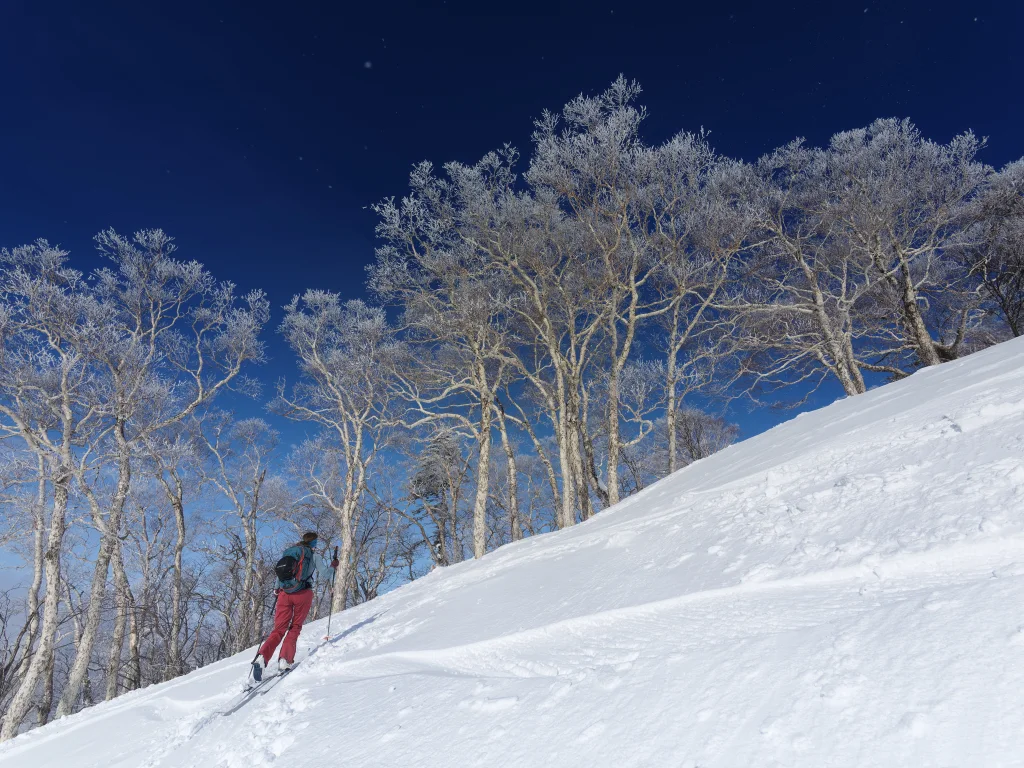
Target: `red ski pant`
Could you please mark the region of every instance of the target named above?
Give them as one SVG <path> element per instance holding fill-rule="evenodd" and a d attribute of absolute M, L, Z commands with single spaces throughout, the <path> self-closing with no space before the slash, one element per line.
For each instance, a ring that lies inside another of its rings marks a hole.
<path fill-rule="evenodd" d="M 274 628 L 260 649 L 260 653 L 268 665 L 276 648 L 283 638 L 279 658 L 289 662 L 294 662 L 297 640 L 302 629 L 302 625 L 310 610 L 313 598 L 313 589 L 306 589 L 296 593 L 289 594 L 282 591 L 278 593 L 275 613 Z"/>

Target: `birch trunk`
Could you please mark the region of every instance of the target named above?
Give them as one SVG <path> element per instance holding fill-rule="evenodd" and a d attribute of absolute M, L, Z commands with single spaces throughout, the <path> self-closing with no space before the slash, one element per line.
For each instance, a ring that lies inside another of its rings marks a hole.
<path fill-rule="evenodd" d="M 620 501 L 618 467 L 620 451 L 619 398 L 619 374 L 621 370 L 618 361 L 614 361 L 609 375 L 608 408 L 608 420 L 607 424 L 608 440 L 607 495 L 609 508 Z"/>
<path fill-rule="evenodd" d="M 354 571 L 352 564 L 354 545 L 354 537 L 352 529 L 352 522 L 354 514 L 355 499 L 347 499 L 340 510 L 341 545 L 339 555 L 339 565 L 335 574 L 332 612 L 340 612 L 348 608 L 348 599 Z"/>
<path fill-rule="evenodd" d="M 128 639 L 129 645 L 129 660 L 125 686 L 127 690 L 138 690 L 141 686 L 141 629 L 139 617 L 140 612 L 138 606 L 133 605 L 130 614 L 130 622 Z"/>
<path fill-rule="evenodd" d="M 813 304 L 813 309 L 826 349 L 831 360 L 831 369 L 848 396 L 863 394 L 863 385 L 859 390 L 856 382 L 859 372 L 855 376 L 849 369 L 846 351 L 842 340 L 838 339 L 826 306 L 824 295 L 819 283 L 817 274 L 798 250 L 794 255 L 810 287 Z"/>
<path fill-rule="evenodd" d="M 581 520 L 588 520 L 592 515 L 592 507 L 586 468 L 584 464 L 585 451 L 581 443 L 585 438 L 578 418 L 571 416 L 567 431 L 568 463 L 568 468 L 571 475 Z M 571 513 L 571 524 L 575 524 L 576 520 L 575 509 Z"/>
<path fill-rule="evenodd" d="M 53 704 L 54 688 L 54 670 L 55 656 L 53 647 L 51 646 L 46 653 L 43 663 L 43 683 L 42 694 L 39 702 L 36 708 L 38 724 L 45 725 L 49 720 Z"/>
<path fill-rule="evenodd" d="M 462 542 L 460 538 L 458 520 L 458 506 L 456 494 L 451 494 L 452 501 L 452 505 L 448 515 L 448 524 L 450 527 L 450 549 L 448 554 L 451 565 L 457 563 L 464 561 L 464 550 Z"/>
<path fill-rule="evenodd" d="M 7 740 L 16 735 L 22 722 L 32 707 L 32 699 L 40 682 L 44 680 L 48 668 L 52 677 L 53 652 L 58 624 L 58 613 L 61 591 L 60 561 L 66 527 L 66 517 L 70 486 L 70 473 L 58 471 L 53 473 L 53 490 L 54 498 L 46 549 L 44 557 L 45 565 L 46 589 L 43 600 L 43 612 L 38 645 L 18 688 L 9 705 L 0 730 L 0 740 Z"/>
<path fill-rule="evenodd" d="M 256 563 L 258 551 L 257 528 L 260 490 L 266 476 L 266 469 L 263 469 L 254 481 L 252 504 L 244 511 L 243 526 L 245 541 L 244 572 L 241 601 L 241 612 L 236 630 L 234 650 L 239 652 L 251 646 L 256 640 L 254 622 L 256 612 L 255 605 L 257 597 L 254 593 L 256 574 Z"/>
<path fill-rule="evenodd" d="M 39 597 L 45 566 L 45 519 L 46 481 L 44 456 L 39 455 L 37 467 L 38 477 L 36 498 L 33 511 L 33 576 L 26 599 L 26 613 L 28 620 L 26 635 L 24 642 L 24 653 L 18 671 L 18 676 L 22 677 L 27 672 L 31 659 L 39 628 Z"/>
<path fill-rule="evenodd" d="M 181 651 L 182 597 L 182 584 L 183 554 L 186 536 L 186 525 L 183 501 L 183 488 L 180 478 L 174 473 L 175 487 L 173 494 L 167 482 L 163 483 L 167 491 L 174 515 L 176 527 L 174 562 L 172 573 L 172 612 L 169 632 L 168 659 L 164 679 L 169 679 L 184 673 Z"/>
<path fill-rule="evenodd" d="M 674 473 L 678 469 L 677 446 L 677 412 L 676 369 L 675 354 L 669 356 L 667 371 L 667 399 L 666 424 L 668 443 L 668 474 Z"/>
<path fill-rule="evenodd" d="M 117 543 L 131 479 L 130 451 L 124 432 L 124 424 L 120 423 L 115 431 L 118 449 L 118 482 L 111 502 L 110 513 L 104 527 L 101 543 L 94 569 L 86 620 L 66 686 L 57 707 L 57 718 L 71 713 L 83 689 L 99 628 L 111 560 Z"/>
<path fill-rule="evenodd" d="M 574 481 L 575 473 L 572 457 L 572 447 L 573 437 L 570 433 L 569 422 L 569 407 L 566 398 L 564 377 L 560 369 L 556 374 L 558 413 L 556 428 L 556 437 L 559 450 L 559 460 L 562 483 L 561 505 L 558 523 L 559 528 L 566 528 L 575 524 L 576 520 L 575 504 L 577 488 Z"/>
<path fill-rule="evenodd" d="M 478 559 L 486 555 L 487 523 L 487 503 L 489 492 L 491 434 L 492 406 L 492 397 L 486 392 L 480 403 L 481 411 L 478 440 L 478 454 L 477 477 L 473 516 L 473 541 L 474 557 Z"/>
<path fill-rule="evenodd" d="M 114 579 L 116 614 L 108 660 L 105 699 L 109 701 L 118 695 L 121 659 L 131 606 L 128 592 L 129 586 L 123 563 L 120 542 L 115 545 L 112 560 Z"/>
<path fill-rule="evenodd" d="M 901 259 L 900 269 L 902 277 L 902 307 L 905 320 L 913 338 L 918 356 L 922 364 L 928 366 L 939 365 L 942 361 L 925 323 L 917 301 L 917 294 L 909 267 L 905 259 Z"/>
<path fill-rule="evenodd" d="M 517 541 L 523 538 L 522 528 L 518 506 L 518 477 L 514 447 L 509 439 L 504 408 L 500 400 L 497 400 L 498 414 L 498 421 L 502 445 L 506 457 L 507 475 L 510 535 L 511 541 Z"/>

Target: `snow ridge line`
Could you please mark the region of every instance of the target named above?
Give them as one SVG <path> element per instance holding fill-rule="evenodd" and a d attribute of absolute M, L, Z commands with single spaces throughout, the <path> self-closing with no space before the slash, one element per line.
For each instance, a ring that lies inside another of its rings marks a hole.
<path fill-rule="evenodd" d="M 981 390 L 997 398 L 991 402 L 967 404 L 978 408 L 1011 404 L 1022 392 L 1018 359 L 1024 359 L 1024 353 L 1017 353 L 1002 364 L 1012 369 L 995 375 L 986 376 L 943 393 L 934 400 L 918 402 L 895 414 L 889 414 L 894 402 L 913 398 L 913 393 L 904 391 L 922 378 L 940 373 L 938 368 L 923 369 L 902 380 L 868 392 L 865 398 L 841 398 L 830 404 L 829 429 L 836 434 L 824 443 L 815 442 L 820 448 L 830 443 L 842 442 L 850 434 L 846 429 L 836 429 L 846 422 L 861 422 L 856 431 L 865 431 L 870 426 L 891 420 L 899 422 L 903 429 L 912 429 L 921 412 L 934 412 L 937 418 L 946 408 L 951 397 L 959 399 L 964 393 Z M 786 452 L 773 463 L 749 468 L 740 466 L 745 472 L 723 481 L 698 477 L 684 493 L 698 498 L 744 487 L 752 479 L 807 458 L 806 445 Z M 735 457 L 736 450 L 747 445 L 749 441 L 741 441 L 658 480 L 639 492 L 622 500 L 616 507 L 601 512 L 604 518 L 614 515 L 644 500 L 647 495 L 672 478 L 695 475 L 702 468 L 713 475 L 720 464 L 728 465 Z M 753 440 L 792 429 L 797 422 L 795 417 L 751 438 Z M 952 361 L 948 371 L 968 365 L 967 360 Z M 796 415 L 814 417 L 824 408 Z M 995 365 L 978 368 L 978 373 L 991 370 Z M 1017 385 L 1013 387 L 997 386 L 1007 381 Z M 886 443 L 904 432 L 897 430 Z M 657 519 L 668 515 L 657 515 L 646 519 Z M 738 469 L 733 462 L 732 470 Z M 988 354 L 988 350 L 977 354 Z"/>
<path fill-rule="evenodd" d="M 518 645 L 590 624 L 611 624 L 640 615 L 668 610 L 692 603 L 734 596 L 873 579 L 875 583 L 890 579 L 932 573 L 939 575 L 955 574 L 996 577 L 995 569 L 1024 561 L 1024 533 L 1013 536 L 945 547 L 914 553 L 901 553 L 889 558 L 869 554 L 859 564 L 789 577 L 731 585 L 574 617 L 525 630 L 463 644 L 434 649 L 386 652 L 333 664 L 326 671 L 336 673 L 368 667 L 386 666 L 394 661 L 394 668 L 381 675 L 359 676 L 356 681 L 394 675 L 419 669 L 435 669 L 446 659 L 486 655 L 505 645 Z M 557 670 L 549 675 L 531 669 L 529 674 L 488 674 L 494 677 L 558 677 Z M 466 676 L 479 676 L 477 672 L 466 671 Z"/>

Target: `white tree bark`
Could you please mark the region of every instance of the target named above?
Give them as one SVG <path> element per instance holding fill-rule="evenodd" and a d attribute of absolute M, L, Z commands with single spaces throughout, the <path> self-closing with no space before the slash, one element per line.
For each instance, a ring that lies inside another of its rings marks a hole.
<path fill-rule="evenodd" d="M 9 739 L 17 734 L 22 722 L 32 707 L 34 696 L 47 671 L 52 675 L 53 652 L 58 624 L 58 612 L 61 592 L 61 561 L 71 478 L 68 472 L 50 462 L 53 487 L 53 502 L 46 550 L 44 558 L 45 564 L 46 590 L 44 595 L 42 620 L 39 635 L 39 642 L 21 682 L 8 707 L 0 727 L 0 741 Z"/>
<path fill-rule="evenodd" d="M 131 615 L 134 611 L 134 607 L 129 582 L 123 561 L 123 553 L 119 540 L 115 545 L 112 560 L 114 579 L 115 619 L 108 659 L 105 696 L 105 700 L 116 698 L 120 690 L 120 671 L 125 637 L 127 633 Z"/>
<path fill-rule="evenodd" d="M 473 546 L 475 558 L 482 558 L 486 552 L 487 530 L 487 504 L 489 492 L 492 404 L 492 398 L 483 396 L 480 403 L 480 420 L 478 432 L 478 455 L 476 488 L 473 515 Z"/>
<path fill-rule="evenodd" d="M 506 459 L 506 468 L 509 520 L 509 534 L 512 542 L 523 539 L 523 531 L 519 507 L 518 480 L 518 474 L 515 449 L 509 437 L 505 410 L 500 398 L 495 397 L 495 402 L 497 407 L 498 423 L 502 446 Z"/>

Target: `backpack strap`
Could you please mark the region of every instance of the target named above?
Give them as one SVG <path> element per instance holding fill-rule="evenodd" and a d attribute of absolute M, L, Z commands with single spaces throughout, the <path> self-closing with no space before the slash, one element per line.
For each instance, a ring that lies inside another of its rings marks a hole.
<path fill-rule="evenodd" d="M 309 555 L 309 576 L 304 582 L 307 586 L 312 587 L 312 582 L 316 565 L 315 560 L 315 554 L 312 549 L 304 546 L 303 549 L 308 551 Z M 300 566 L 300 577 L 302 572 Z"/>
<path fill-rule="evenodd" d="M 314 552 L 304 544 L 300 546 L 300 556 L 296 568 L 296 574 L 295 579 L 298 583 L 299 587 L 296 591 L 300 591 L 312 587 L 312 573 Z M 309 554 L 310 566 L 309 578 L 303 578 L 304 570 L 303 571 L 307 553 Z"/>

